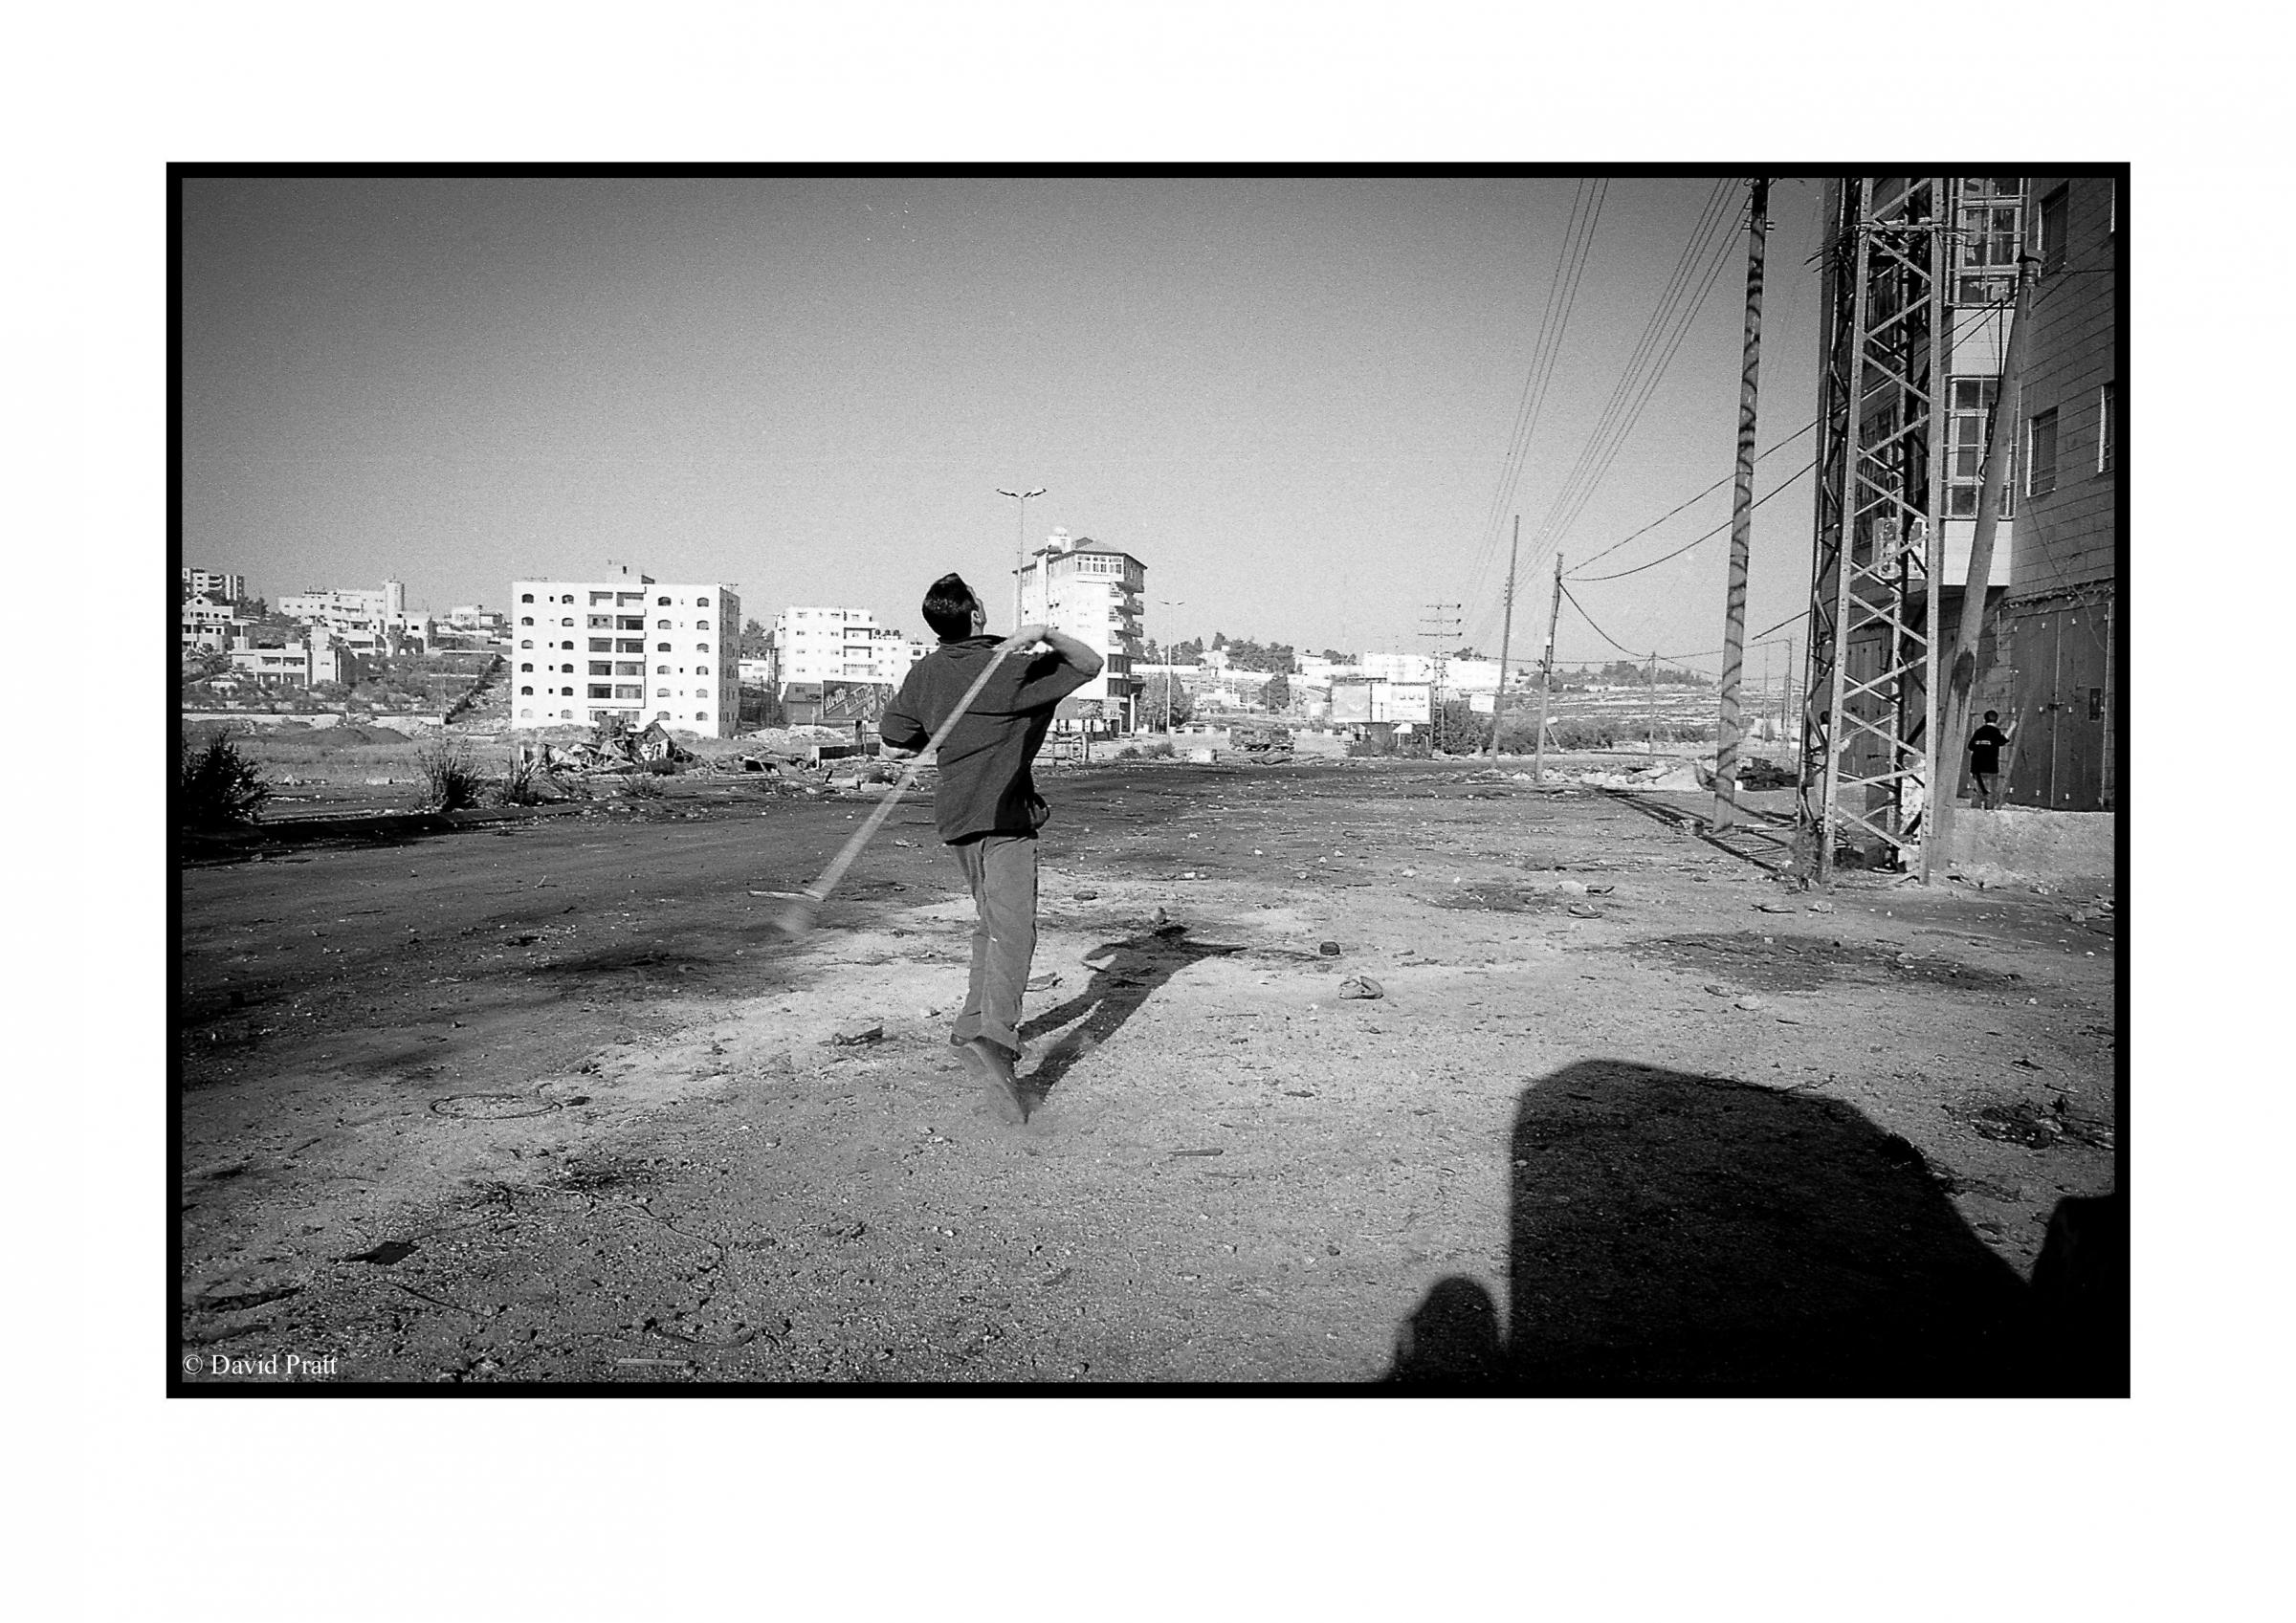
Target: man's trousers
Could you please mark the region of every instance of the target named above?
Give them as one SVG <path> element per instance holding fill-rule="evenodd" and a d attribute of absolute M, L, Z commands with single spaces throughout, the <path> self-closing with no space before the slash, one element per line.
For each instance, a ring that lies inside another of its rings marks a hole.
<path fill-rule="evenodd" d="M 1034 949 L 1037 881 L 1036 837 L 990 834 L 955 844 L 976 906 L 968 996 L 952 1032 L 952 1042 L 960 1043 L 983 1037 L 1004 1046 L 1017 1059 L 1022 1047 L 1019 1032 L 1023 998 Z"/>

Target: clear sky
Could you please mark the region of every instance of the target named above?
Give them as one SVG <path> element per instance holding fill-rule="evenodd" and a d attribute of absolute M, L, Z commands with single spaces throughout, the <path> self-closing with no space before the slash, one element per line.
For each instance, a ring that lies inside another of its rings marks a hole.
<path fill-rule="evenodd" d="M 1529 544 L 1650 318 L 1716 180 L 1611 178 L 1515 497 L 1492 517 L 1578 186 L 1572 178 L 199 179 L 183 191 L 184 561 L 244 572 L 259 595 L 405 580 L 413 605 L 504 604 L 514 576 L 595 577 L 614 559 L 662 580 L 731 580 L 758 620 L 794 603 L 861 606 L 917 634 L 923 584 L 960 568 L 1005 621 L 1018 511 L 996 488 L 1048 488 L 1027 510 L 1031 540 L 1056 525 L 1127 548 L 1148 565 L 1149 634 L 1165 641 L 1217 631 L 1316 647 L 1424 649 L 1429 603 L 1462 603 L 1460 639 L 1496 652 L 1508 515 L 1522 510 L 1527 565 L 1513 651 L 1534 653 L 1550 566 Z M 1740 358 L 1745 233 L 1731 231 L 1727 264 L 1618 456 L 1558 544 L 1571 565 L 1732 473 Z M 1784 440 L 1814 416 L 1816 184 L 1787 180 L 1773 186 L 1760 444 Z M 1664 566 L 1572 590 L 1602 627 L 1639 651 L 1718 648 L 1727 544 L 1720 537 Z M 1811 507 L 1807 475 L 1756 515 L 1750 630 L 1796 613 L 1806 589 Z M 1598 565 L 1603 571 L 1651 559 L 1728 518 L 1728 485 Z M 1566 605 L 1558 652 L 1566 662 L 1615 655 Z M 1760 495 L 1809 461 L 1808 435 L 1761 465 Z"/>

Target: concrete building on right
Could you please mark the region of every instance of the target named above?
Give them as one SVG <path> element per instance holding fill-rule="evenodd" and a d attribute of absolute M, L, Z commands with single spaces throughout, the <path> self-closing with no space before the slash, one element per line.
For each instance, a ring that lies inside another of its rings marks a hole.
<path fill-rule="evenodd" d="M 1998 610 L 1995 669 L 1973 711 L 1997 708 L 2011 724 L 2004 783 L 2009 803 L 2066 811 L 2115 810 L 2118 796 L 2114 632 L 2117 616 L 2118 477 L 2121 455 L 2117 256 L 2121 200 L 2116 178 L 2042 177 L 2024 180 L 2030 248 L 2039 259 L 2013 450 L 2017 513 Z"/>

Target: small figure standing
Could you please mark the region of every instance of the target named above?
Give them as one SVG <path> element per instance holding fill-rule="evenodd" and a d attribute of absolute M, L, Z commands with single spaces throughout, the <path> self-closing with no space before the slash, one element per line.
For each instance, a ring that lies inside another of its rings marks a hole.
<path fill-rule="evenodd" d="M 1098 674 L 1104 663 L 1097 651 L 1071 636 L 1035 624 L 1001 642 L 985 634 L 986 611 L 962 579 L 952 572 L 932 583 L 922 606 L 924 619 L 940 639 L 938 647 L 913 668 L 880 720 L 880 738 L 887 750 L 905 754 L 922 750 L 999 651 L 1010 653 L 939 747 L 935 806 L 938 833 L 957 853 L 977 908 L 968 995 L 949 1040 L 985 1084 L 992 1107 L 1009 1126 L 1026 1121 L 1030 1103 L 1017 1080 L 1022 999 L 1034 950 L 1037 886 L 1036 831 L 1050 815 L 1030 771 L 1060 701 Z"/>
<path fill-rule="evenodd" d="M 1982 725 L 1972 732 L 1968 739 L 1969 771 L 1976 788 L 1980 809 L 1993 809 L 1998 802 L 1998 781 L 2000 768 L 2000 753 L 2010 742 L 2008 735 L 1997 725 L 1998 713 L 1990 709 L 1984 713 Z"/>

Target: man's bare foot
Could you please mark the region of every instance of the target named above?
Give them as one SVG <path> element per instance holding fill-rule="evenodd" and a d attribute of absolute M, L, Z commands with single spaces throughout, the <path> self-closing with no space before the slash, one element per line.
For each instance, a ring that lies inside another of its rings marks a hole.
<path fill-rule="evenodd" d="M 977 1038 L 961 1045 L 961 1051 L 968 1064 L 982 1077 L 991 1108 L 1001 1122 L 1008 1126 L 1025 1125 L 1028 1114 L 1028 1102 L 1015 1072 L 1013 1056 L 998 1042 L 985 1038 Z"/>

